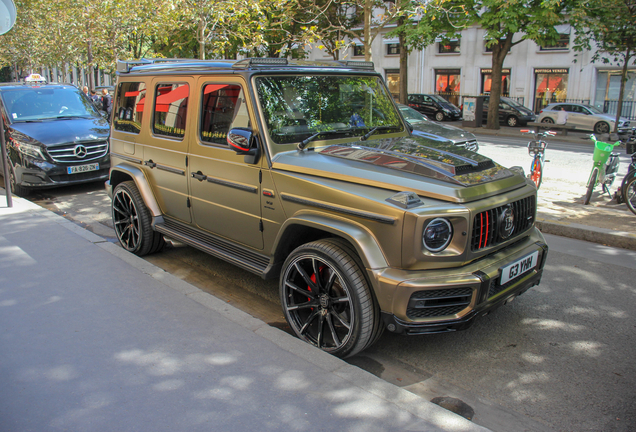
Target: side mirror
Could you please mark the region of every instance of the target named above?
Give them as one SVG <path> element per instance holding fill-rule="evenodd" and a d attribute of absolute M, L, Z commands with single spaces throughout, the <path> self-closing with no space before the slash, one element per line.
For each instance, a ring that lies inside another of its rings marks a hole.
<path fill-rule="evenodd" d="M 251 129 L 245 128 L 233 128 L 228 132 L 227 138 L 228 146 L 235 151 L 237 155 L 245 155 L 245 163 L 254 163 L 258 157 L 259 153 L 258 143 Z"/>

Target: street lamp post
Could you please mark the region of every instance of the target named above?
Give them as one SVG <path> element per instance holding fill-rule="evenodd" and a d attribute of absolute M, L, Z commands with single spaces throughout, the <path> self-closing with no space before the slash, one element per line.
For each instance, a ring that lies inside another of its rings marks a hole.
<path fill-rule="evenodd" d="M 16 9 L 13 0 L 0 0 L 0 35 L 4 34 L 10 30 L 15 23 L 16 17 Z M 7 207 L 12 207 L 12 199 L 10 183 L 9 179 L 10 175 L 8 169 L 8 164 L 5 139 L 4 122 L 1 111 L 0 113 L 0 148 L 2 156 L 3 169 L 7 203 Z"/>

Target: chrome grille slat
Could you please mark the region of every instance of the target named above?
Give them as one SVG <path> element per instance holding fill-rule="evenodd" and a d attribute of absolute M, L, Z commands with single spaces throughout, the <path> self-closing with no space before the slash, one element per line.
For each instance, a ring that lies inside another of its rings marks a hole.
<path fill-rule="evenodd" d="M 78 162 L 84 162 L 100 158 L 107 154 L 108 150 L 108 141 L 100 141 L 98 142 L 80 142 L 56 146 L 47 148 L 47 152 L 55 162 L 69 163 Z M 86 149 L 87 153 L 85 157 L 81 158 L 77 157 L 74 152 L 77 145 L 83 145 Z"/>

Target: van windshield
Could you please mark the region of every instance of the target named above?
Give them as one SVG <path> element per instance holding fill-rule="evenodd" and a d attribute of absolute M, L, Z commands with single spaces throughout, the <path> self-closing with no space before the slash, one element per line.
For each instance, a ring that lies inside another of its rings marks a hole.
<path fill-rule="evenodd" d="M 401 119 L 385 86 L 379 77 L 372 76 L 328 75 L 285 75 L 283 76 L 260 76 L 255 79 L 260 104 L 271 140 L 277 144 L 297 143 L 320 132 L 332 138 L 362 137 L 372 129 L 376 129 L 375 136 L 404 130 Z"/>
<path fill-rule="evenodd" d="M 27 87 L 20 89 L 2 91 L 2 99 L 8 115 L 12 122 L 35 121 L 72 118 L 101 117 L 92 102 L 82 95 L 78 89 L 69 86 L 56 88 L 38 87 Z"/>

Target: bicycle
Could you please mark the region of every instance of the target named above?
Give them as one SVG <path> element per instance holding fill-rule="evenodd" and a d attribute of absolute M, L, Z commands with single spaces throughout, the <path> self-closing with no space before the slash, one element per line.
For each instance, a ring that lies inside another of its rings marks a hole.
<path fill-rule="evenodd" d="M 636 127 L 626 144 L 626 153 L 631 155 L 631 162 L 629 166 L 628 171 L 623 180 L 620 188 L 617 192 L 615 196 L 619 204 L 625 202 L 628 208 L 632 213 L 636 214 Z"/>
<path fill-rule="evenodd" d="M 550 160 L 545 160 L 545 150 L 547 146 L 547 142 L 541 138 L 549 136 L 555 136 L 556 132 L 553 131 L 537 132 L 525 129 L 520 131 L 525 134 L 534 134 L 535 140 L 528 142 L 528 154 L 534 158 L 531 165 L 529 177 L 535 184 L 538 190 L 541 185 L 544 165 L 544 164 Z"/>
<path fill-rule="evenodd" d="M 610 188 L 616 177 L 620 162 L 618 153 L 612 151 L 614 147 L 621 144 L 621 142 L 609 143 L 598 141 L 593 133 L 590 138 L 595 144 L 593 155 L 593 160 L 594 164 L 587 185 L 587 191 L 584 200 L 585 205 L 589 204 L 594 189 L 598 184 L 602 184 L 602 190 L 607 193 L 611 198 Z"/>

